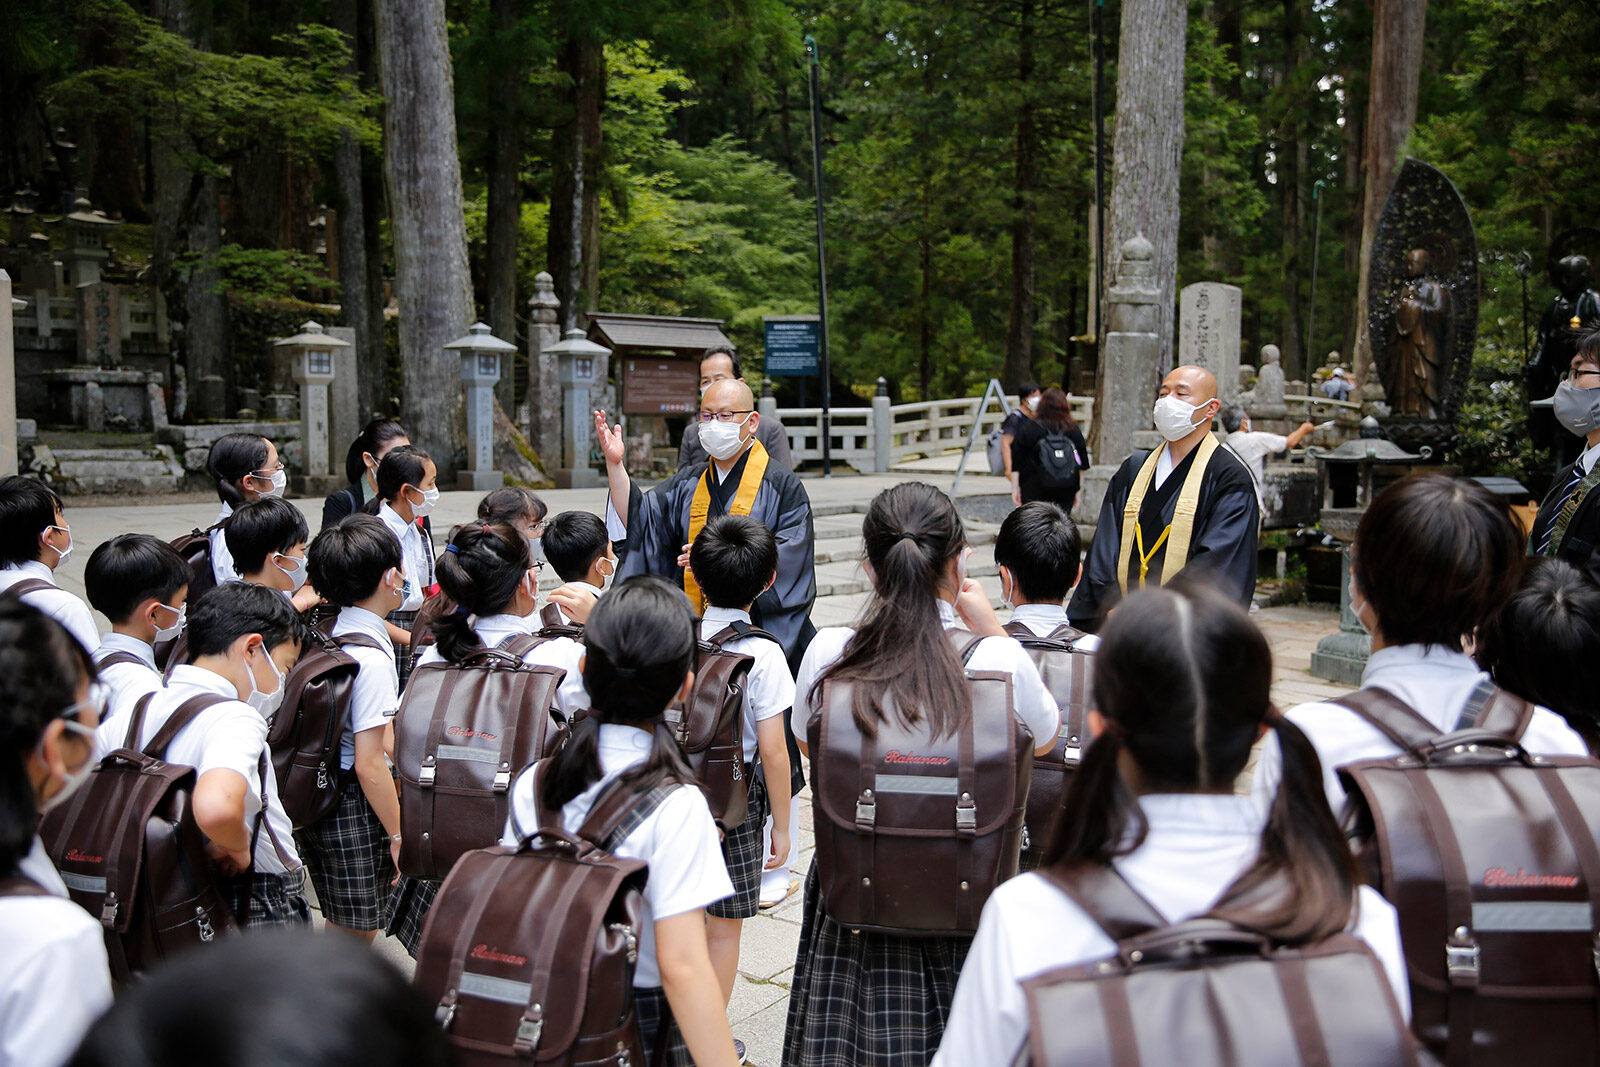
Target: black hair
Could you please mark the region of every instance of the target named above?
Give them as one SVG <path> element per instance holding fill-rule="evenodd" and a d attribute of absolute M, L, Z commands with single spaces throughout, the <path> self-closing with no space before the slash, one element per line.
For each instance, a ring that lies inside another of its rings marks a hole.
<path fill-rule="evenodd" d="M 288 598 L 276 590 L 243 582 L 229 582 L 209 590 L 188 607 L 187 645 L 188 663 L 194 663 L 199 657 L 224 654 L 238 638 L 250 634 L 260 634 L 268 653 L 287 642 L 304 646 L 309 639 L 309 632 Z"/>
<path fill-rule="evenodd" d="M 1149 827 L 1119 768 L 1119 758 L 1125 751 L 1139 773 L 1141 790 L 1153 793 L 1230 793 L 1265 724 L 1276 732 L 1282 753 L 1282 781 L 1263 832 L 1259 857 L 1213 911 L 1290 943 L 1317 940 L 1346 928 L 1357 882 L 1353 858 L 1326 799 L 1319 760 L 1307 737 L 1270 705 L 1271 651 L 1266 638 L 1234 601 L 1206 585 L 1179 578 L 1165 587 L 1138 591 L 1123 601 L 1107 622 L 1095 660 L 1093 705 L 1105 718 L 1105 729 L 1089 746 L 1063 804 L 1063 814 L 1043 857 L 1046 865 L 1104 864 L 1139 847 Z M 1287 882 L 1289 893 L 1262 893 Z"/>
<path fill-rule="evenodd" d="M 362 455 L 370 453 L 376 458 L 379 449 L 387 442 L 401 438 L 409 438 L 409 434 L 397 420 L 381 417 L 372 420 L 363 428 L 348 450 L 345 465 L 345 472 L 348 481 L 353 484 L 360 482 L 366 473 L 366 467 Z"/>
<path fill-rule="evenodd" d="M 1023 380 L 1018 383 L 1015 391 L 1019 401 L 1024 400 L 1032 394 L 1041 392 L 1040 386 L 1034 382 L 1029 380 Z"/>
<path fill-rule="evenodd" d="M 150 535 L 130 533 L 117 536 L 97 546 L 87 561 L 84 580 L 89 603 L 114 623 L 124 623 L 139 605 L 152 597 L 165 605 L 192 580 L 193 574 L 187 562 L 168 543 Z"/>
<path fill-rule="evenodd" d="M 598 558 L 605 555 L 609 541 L 604 522 L 590 512 L 570 510 L 558 514 L 547 522 L 541 542 L 545 558 L 558 576 L 564 581 L 575 581 L 583 579 Z"/>
<path fill-rule="evenodd" d="M 1081 536 L 1074 522 L 1061 507 L 1051 502 L 1034 501 L 1014 509 L 1002 523 L 994 547 L 995 563 L 1008 569 L 1022 598 L 1031 602 L 1060 604 L 1072 588 L 1081 563 Z"/>
<path fill-rule="evenodd" d="M 437 557 L 436 577 L 442 593 L 457 605 L 456 610 L 436 618 L 431 625 L 439 652 L 447 661 L 457 662 L 484 646 L 469 622 L 469 615 L 481 616 L 504 613 L 533 563 L 527 538 L 514 527 L 504 524 L 474 524 L 461 525 L 452 531 L 446 550 Z"/>
<path fill-rule="evenodd" d="M 10 568 L 40 559 L 42 552 L 40 534 L 56 523 L 57 512 L 62 506 L 59 496 L 39 480 L 19 475 L 8 475 L 0 479 L 0 567 Z"/>
<path fill-rule="evenodd" d="M 536 524 L 544 519 L 548 510 L 542 499 L 530 489 L 518 486 L 507 486 L 494 490 L 485 495 L 478 505 L 477 516 L 480 523 L 515 525 L 520 522 L 530 522 Z"/>
<path fill-rule="evenodd" d="M 15 873 L 18 863 L 30 852 L 39 821 L 38 803 L 26 764 L 52 720 L 77 702 L 79 687 L 97 677 L 88 652 L 55 620 L 15 597 L 0 598 L 0 877 Z"/>
<path fill-rule="evenodd" d="M 730 345 L 718 343 L 704 350 L 700 358 L 701 363 L 715 356 L 722 355 L 729 359 L 732 371 L 732 377 L 736 379 L 743 379 L 743 368 L 741 359 L 733 350 Z"/>
<path fill-rule="evenodd" d="M 234 561 L 235 570 L 242 576 L 261 571 L 271 553 L 286 554 L 297 545 L 305 544 L 309 539 L 309 528 L 304 516 L 296 506 L 278 497 L 265 497 L 242 505 L 231 514 L 224 528 L 224 541 Z"/>
<path fill-rule="evenodd" d="M 540 783 L 544 805 L 555 812 L 602 777 L 598 753 L 599 726 L 604 723 L 623 724 L 653 730 L 653 745 L 645 762 L 620 776 L 635 790 L 646 791 L 668 778 L 696 783 L 663 716 L 695 664 L 697 637 L 694 613 L 683 591 L 656 576 L 638 576 L 620 583 L 596 604 L 584 628 L 585 657 L 582 677 L 592 702 L 592 714 L 579 718 L 556 753 L 548 761 Z"/>
<path fill-rule="evenodd" d="M 1480 665 L 1491 672 L 1497 684 L 1514 694 L 1558 713 L 1591 744 L 1600 739 L 1600 717 L 1596 713 L 1590 667 L 1600 660 L 1600 587 L 1583 571 L 1560 559 L 1539 557 L 1531 560 L 1521 586 L 1479 631 L 1475 652 Z"/>
<path fill-rule="evenodd" d="M 233 1067 L 347 1067 L 371 1062 L 407 1067 L 449 1067 L 454 1054 L 430 1007 L 403 975 L 371 948 L 332 932 L 295 931 L 220 940 L 203 951 L 183 955 L 122 992 L 113 1007 L 92 1026 L 70 1063 L 71 1067 L 161 1067 L 204 1060 Z"/>
<path fill-rule="evenodd" d="M 390 568 L 404 568 L 403 555 L 399 542 L 385 524 L 374 516 L 357 513 L 323 529 L 312 542 L 307 553 L 308 579 L 319 594 L 335 606 L 346 607 L 372 596 Z"/>
<path fill-rule="evenodd" d="M 1590 322 L 1576 334 L 1574 348 L 1574 358 L 1581 364 L 1585 363 L 1600 366 L 1600 325 Z"/>
<path fill-rule="evenodd" d="M 691 545 L 690 560 L 696 582 L 709 605 L 725 608 L 746 608 L 760 595 L 776 572 L 778 557 L 776 540 L 769 528 L 757 520 L 743 515 L 724 515 L 710 519 Z"/>
<path fill-rule="evenodd" d="M 971 715 L 971 693 L 956 651 L 944 632 L 939 610 L 939 593 L 946 566 L 968 546 L 964 526 L 949 496 L 932 485 L 908 481 L 880 492 L 871 502 L 862 527 L 867 560 L 874 573 L 875 593 L 864 618 L 838 659 L 821 674 L 809 697 L 815 705 L 826 681 L 852 682 L 852 714 L 863 733 L 875 736 L 877 723 L 890 713 L 908 726 L 923 721 L 935 738 L 954 734 Z"/>
<path fill-rule="evenodd" d="M 403 488 L 409 485 L 419 489 L 426 476 L 426 465 L 432 462 L 431 457 L 421 449 L 410 445 L 393 448 L 389 451 L 379 465 L 376 478 L 377 494 L 374 503 L 379 501 L 393 503 L 398 497 Z"/>
<path fill-rule="evenodd" d="M 240 484 L 243 478 L 263 468 L 269 456 L 269 439 L 258 434 L 245 432 L 236 432 L 220 436 L 211 446 L 207 461 L 207 473 L 215 480 L 219 500 L 236 509 L 246 502 Z"/>
<path fill-rule="evenodd" d="M 1380 493 L 1360 519 L 1351 553 L 1356 586 L 1374 611 L 1383 639 L 1392 645 L 1425 644 L 1461 651 L 1463 638 L 1498 612 L 1519 584 L 1526 561 L 1526 544 L 1503 501 L 1476 481 L 1437 473 L 1422 473 L 1403 478 Z"/>
<path fill-rule="evenodd" d="M 1248 416 L 1244 408 L 1237 404 L 1229 404 L 1221 409 L 1219 416 L 1222 426 L 1226 432 L 1231 433 L 1238 431 Z"/>

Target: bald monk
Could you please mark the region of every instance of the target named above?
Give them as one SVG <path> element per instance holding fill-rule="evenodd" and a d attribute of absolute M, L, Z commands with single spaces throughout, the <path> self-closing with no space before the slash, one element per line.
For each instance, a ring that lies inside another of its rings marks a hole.
<path fill-rule="evenodd" d="M 1214 375 L 1199 366 L 1180 366 L 1165 377 L 1153 413 L 1154 425 L 1165 441 L 1155 452 L 1133 451 L 1109 482 L 1083 577 L 1069 605 L 1069 616 L 1076 627 L 1094 631 L 1124 595 L 1143 586 L 1163 584 L 1179 574 L 1206 580 L 1247 607 L 1252 600 L 1257 570 L 1258 503 L 1250 472 L 1236 454 L 1220 446 L 1210 427 L 1220 407 Z"/>
<path fill-rule="evenodd" d="M 711 382 L 703 395 L 698 419 L 700 443 L 708 454 L 645 493 L 636 487 L 625 469 L 623 439 L 619 427 L 607 427 L 603 411 L 595 413 L 597 435 L 606 459 L 610 494 L 606 519 L 619 560 L 618 579 L 641 574 L 661 575 L 682 584 L 698 612 L 706 606 L 686 568 L 688 548 L 709 518 L 730 513 L 750 516 L 771 528 L 778 545 L 777 577 L 772 586 L 757 599 L 751 611 L 752 622 L 780 639 L 793 669 L 815 631 L 808 619 L 815 596 L 813 517 L 809 498 L 799 478 L 787 467 L 773 461 L 757 437 L 760 421 L 751 390 L 741 379 L 727 379 Z"/>

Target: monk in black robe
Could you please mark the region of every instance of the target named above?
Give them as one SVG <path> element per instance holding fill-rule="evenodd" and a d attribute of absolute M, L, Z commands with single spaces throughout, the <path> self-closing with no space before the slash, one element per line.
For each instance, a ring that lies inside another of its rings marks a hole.
<path fill-rule="evenodd" d="M 1083 575 L 1067 610 L 1074 626 L 1094 631 L 1125 593 L 1170 581 L 1177 574 L 1205 580 L 1248 607 L 1256 581 L 1259 511 L 1253 480 L 1244 463 L 1232 451 L 1219 447 L 1210 427 L 1219 407 L 1215 377 L 1202 367 L 1186 366 L 1173 370 L 1163 382 L 1154 415 L 1165 442 L 1156 452 L 1134 451 L 1110 480 Z"/>
<path fill-rule="evenodd" d="M 652 573 L 682 584 L 698 611 L 705 606 L 686 568 L 688 546 L 709 518 L 730 513 L 749 515 L 769 527 L 777 540 L 779 558 L 775 583 L 757 599 L 751 611 L 753 623 L 780 639 L 793 669 L 815 631 L 808 618 L 816 596 L 813 518 L 809 498 L 799 477 L 771 459 L 757 437 L 759 418 L 749 386 L 737 379 L 713 382 L 702 395 L 699 439 L 710 455 L 644 493 L 635 486 L 623 466 L 624 452 L 620 429 L 607 426 L 602 412 L 596 412 L 596 431 L 606 457 L 610 490 L 607 519 L 619 560 L 618 579 Z"/>

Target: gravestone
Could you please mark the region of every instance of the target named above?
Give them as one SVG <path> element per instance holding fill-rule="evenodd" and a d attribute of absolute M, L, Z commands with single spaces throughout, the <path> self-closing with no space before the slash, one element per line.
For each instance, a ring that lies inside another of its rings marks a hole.
<path fill-rule="evenodd" d="M 1200 282 L 1185 286 L 1180 292 L 1179 364 L 1201 366 L 1212 372 L 1217 380 L 1219 398 L 1233 396 L 1239 388 L 1238 369 L 1240 349 L 1242 292 L 1239 287 L 1222 283 Z"/>
<path fill-rule="evenodd" d="M 77 359 L 80 364 L 101 367 L 112 367 L 120 365 L 122 358 L 122 331 L 121 326 L 122 298 L 119 286 L 104 282 L 92 282 L 77 286 L 75 292 L 79 327 L 77 333 Z"/>

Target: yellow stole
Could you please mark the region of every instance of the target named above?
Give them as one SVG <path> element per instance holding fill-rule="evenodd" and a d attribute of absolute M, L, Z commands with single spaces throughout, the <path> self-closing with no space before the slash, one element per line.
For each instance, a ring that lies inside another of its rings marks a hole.
<path fill-rule="evenodd" d="M 739 487 L 729 508 L 729 514 L 749 516 L 769 462 L 769 455 L 759 440 L 753 438 Z M 710 499 L 709 479 L 712 475 L 712 463 L 708 461 L 708 467 L 699 480 L 691 504 L 687 541 L 691 546 L 706 524 L 709 515 Z M 697 612 L 704 612 L 705 600 L 690 570 L 684 569 L 684 588 Z"/>
<path fill-rule="evenodd" d="M 1200 440 L 1195 458 L 1180 490 L 1172 521 L 1148 549 L 1144 547 L 1142 531 L 1138 527 L 1138 517 L 1161 455 L 1169 446 L 1165 443 L 1150 453 L 1137 475 L 1124 508 L 1117 576 L 1122 592 L 1128 592 L 1128 573 L 1138 541 L 1139 571 L 1138 588 L 1142 588 L 1151 560 L 1165 542 L 1166 560 L 1177 560 L 1177 567 L 1163 566 L 1162 581 L 1170 580 L 1186 565 L 1197 510 L 1199 493 L 1207 465 L 1219 446 L 1216 437 L 1209 432 Z"/>

